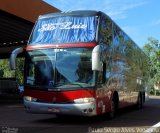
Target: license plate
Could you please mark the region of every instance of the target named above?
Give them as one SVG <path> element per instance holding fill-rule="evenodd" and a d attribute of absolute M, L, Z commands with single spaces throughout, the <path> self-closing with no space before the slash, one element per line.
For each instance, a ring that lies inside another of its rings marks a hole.
<path fill-rule="evenodd" d="M 58 108 L 48 108 L 48 111 L 51 112 L 60 112 L 60 109 Z"/>

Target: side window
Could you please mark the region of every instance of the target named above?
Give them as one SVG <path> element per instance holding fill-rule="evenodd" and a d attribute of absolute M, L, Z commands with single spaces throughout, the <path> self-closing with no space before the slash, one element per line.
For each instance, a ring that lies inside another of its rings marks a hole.
<path fill-rule="evenodd" d="M 112 21 L 108 18 L 106 16 L 102 16 L 101 19 L 100 27 L 99 36 L 99 42 L 100 44 L 111 45 L 112 41 Z"/>
<path fill-rule="evenodd" d="M 107 16 L 103 15 L 101 17 L 99 28 L 99 38 L 98 43 L 103 47 L 102 50 L 103 48 L 102 52 L 103 51 L 102 55 L 103 65 L 103 71 L 99 72 L 98 73 L 97 80 L 97 84 L 100 85 L 106 84 L 106 83 L 108 80 L 110 76 L 111 70 L 110 64 L 111 60 L 110 62 L 111 59 L 110 59 L 112 55 L 111 56 L 112 52 L 112 47 L 111 49 L 112 42 L 112 38 L 113 34 L 112 29 L 112 24 L 113 26 L 112 22 Z"/>
<path fill-rule="evenodd" d="M 107 83 L 110 77 L 111 72 L 111 68 L 110 63 L 103 63 L 103 71 L 99 71 L 97 75 L 98 75 L 97 78 L 97 85 L 102 85 Z"/>
<path fill-rule="evenodd" d="M 102 63 L 103 67 L 102 69 L 104 69 L 102 71 L 98 71 L 97 76 L 97 85 L 103 85 L 105 83 L 106 79 L 105 77 L 106 73 L 106 63 Z"/>
<path fill-rule="evenodd" d="M 98 71 L 97 74 L 97 85 L 102 85 L 103 83 L 103 71 Z"/>
<path fill-rule="evenodd" d="M 108 81 L 111 73 L 111 66 L 110 65 L 112 64 L 108 63 L 106 66 L 106 70 L 105 75 L 106 83 Z"/>

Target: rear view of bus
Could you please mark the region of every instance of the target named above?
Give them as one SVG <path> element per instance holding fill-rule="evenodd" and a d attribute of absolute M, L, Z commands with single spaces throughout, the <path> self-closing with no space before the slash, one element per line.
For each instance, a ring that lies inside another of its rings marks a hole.
<path fill-rule="evenodd" d="M 27 55 L 26 56 L 25 81 L 24 104 L 27 111 L 34 113 L 51 113 L 60 114 L 83 115 L 87 115 L 89 116 L 96 115 L 95 90 L 95 73 L 92 69 L 92 53 L 93 49 L 96 45 L 96 33 L 97 29 L 98 19 L 96 12 L 87 12 L 85 13 L 73 12 L 71 13 L 57 13 L 40 16 L 35 26 L 30 38 L 28 46 L 26 48 Z"/>

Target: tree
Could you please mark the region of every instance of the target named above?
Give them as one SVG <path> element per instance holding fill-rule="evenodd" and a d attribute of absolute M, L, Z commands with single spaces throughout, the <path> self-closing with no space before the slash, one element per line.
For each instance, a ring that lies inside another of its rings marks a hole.
<path fill-rule="evenodd" d="M 16 79 L 18 83 L 19 84 L 23 84 L 23 77 L 24 71 L 23 73 L 24 67 L 24 58 L 17 58 L 16 61 L 16 70 L 11 70 L 9 66 L 9 59 L 1 59 L 0 62 L 0 78 L 16 78 Z"/>
<path fill-rule="evenodd" d="M 23 79 L 24 74 L 23 76 L 24 72 L 24 58 L 17 58 L 16 61 L 16 71 L 15 69 L 16 73 L 16 78 L 19 84 L 22 85 L 23 83 L 24 77 Z"/>
<path fill-rule="evenodd" d="M 15 72 L 10 70 L 9 65 L 9 60 L 7 59 L 0 59 L 0 78 L 7 78 L 14 77 L 15 76 Z"/>
<path fill-rule="evenodd" d="M 144 51 L 150 59 L 150 86 L 151 84 L 153 89 L 154 89 L 156 95 L 156 92 L 155 87 L 160 88 L 160 42 L 156 39 L 152 37 L 150 37 L 149 36 L 148 41 L 144 46 L 144 48 L 143 46 Z"/>

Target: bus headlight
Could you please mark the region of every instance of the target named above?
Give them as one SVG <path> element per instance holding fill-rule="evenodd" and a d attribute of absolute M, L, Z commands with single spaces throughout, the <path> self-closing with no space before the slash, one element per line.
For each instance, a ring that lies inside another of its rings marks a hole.
<path fill-rule="evenodd" d="M 91 97 L 89 98 L 82 98 L 76 99 L 75 98 L 74 103 L 79 104 L 86 103 L 95 102 L 95 98 Z"/>
<path fill-rule="evenodd" d="M 37 100 L 37 98 L 35 98 L 28 96 L 24 96 L 24 100 L 31 102 L 36 102 Z"/>

